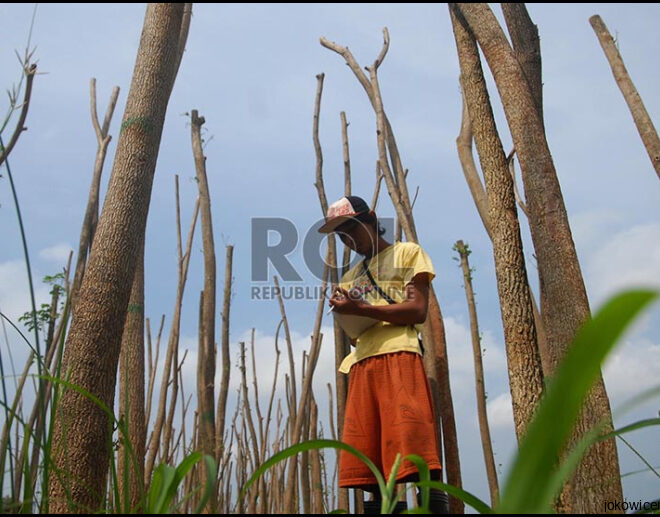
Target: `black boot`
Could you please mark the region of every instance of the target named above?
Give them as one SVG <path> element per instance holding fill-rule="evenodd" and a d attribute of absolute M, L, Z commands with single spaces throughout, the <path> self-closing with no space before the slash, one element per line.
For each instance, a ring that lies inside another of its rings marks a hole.
<path fill-rule="evenodd" d="M 363 508 L 364 514 L 380 514 L 381 510 L 382 500 L 380 498 L 370 501 L 363 501 Z M 392 513 L 395 514 L 401 514 L 405 510 L 407 510 L 407 501 L 398 501 Z"/>
<path fill-rule="evenodd" d="M 379 498 L 378 500 L 368 501 L 363 501 L 363 514 L 380 514 L 381 510 L 381 501 Z"/>
<path fill-rule="evenodd" d="M 449 498 L 447 494 L 443 491 L 434 489 L 430 489 L 429 507 L 429 511 L 433 514 L 449 514 Z M 422 498 L 421 491 L 418 491 L 417 498 L 418 505 L 421 506 L 422 502 Z"/>
<path fill-rule="evenodd" d="M 405 501 L 398 501 L 392 513 L 395 514 L 400 514 L 405 510 L 407 510 L 407 502 Z"/>

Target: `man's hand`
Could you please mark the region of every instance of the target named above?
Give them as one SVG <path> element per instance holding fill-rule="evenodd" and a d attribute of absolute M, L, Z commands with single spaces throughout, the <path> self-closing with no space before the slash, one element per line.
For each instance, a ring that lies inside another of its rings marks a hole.
<path fill-rule="evenodd" d="M 329 300 L 329 304 L 335 312 L 342 314 L 360 314 L 362 308 L 369 305 L 369 304 L 362 299 L 362 297 L 353 292 L 352 293 L 338 286 L 333 286 L 333 295 Z"/>

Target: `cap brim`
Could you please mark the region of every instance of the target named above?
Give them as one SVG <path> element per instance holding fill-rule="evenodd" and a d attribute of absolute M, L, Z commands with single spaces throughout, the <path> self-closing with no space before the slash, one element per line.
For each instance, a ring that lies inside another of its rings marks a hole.
<path fill-rule="evenodd" d="M 338 216 L 328 221 L 318 229 L 318 233 L 329 233 L 333 232 L 336 228 L 345 222 L 355 218 L 354 217 L 359 214 L 348 216 Z"/>

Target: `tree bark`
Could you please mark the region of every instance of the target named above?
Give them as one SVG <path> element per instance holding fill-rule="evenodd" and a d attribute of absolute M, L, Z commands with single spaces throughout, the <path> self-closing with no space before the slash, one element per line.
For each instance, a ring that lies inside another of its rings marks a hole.
<path fill-rule="evenodd" d="M 441 310 L 432 284 L 429 290 L 428 316 L 422 332 L 425 349 L 424 365 L 432 390 L 436 419 L 439 434 L 437 442 L 443 444 L 445 460 L 444 464 L 448 483 L 460 488 L 462 484 L 457 436 L 449 376 L 449 365 L 446 347 L 446 339 Z M 407 204 L 402 201 L 406 196 L 399 188 L 401 183 L 396 184 L 388 163 L 385 148 L 385 135 L 392 132 L 391 128 L 387 129 L 385 115 L 377 77 L 377 68 L 384 55 L 382 52 L 372 67 L 366 67 L 370 73 L 371 84 L 377 121 L 377 136 L 380 163 L 386 184 L 402 227 L 405 233 L 407 241 L 419 243 L 411 210 L 405 208 Z M 450 497 L 450 513 L 464 513 L 464 502 L 458 498 Z M 405 184 L 405 176 L 401 180 Z"/>
<path fill-rule="evenodd" d="M 655 171 L 660 179 L 660 139 L 652 121 L 636 88 L 629 75 L 622 58 L 610 33 L 599 15 L 594 15 L 589 20 L 592 27 L 597 36 L 612 70 L 615 80 L 625 99 Z"/>
<path fill-rule="evenodd" d="M 127 512 L 134 511 L 140 503 L 144 484 L 144 469 L 146 430 L 144 393 L 145 389 L 144 338 L 144 243 L 140 250 L 123 331 L 120 355 L 119 415 L 127 429 L 128 435 L 119 437 L 120 447 L 118 453 L 118 481 L 121 509 Z M 128 450 L 126 442 L 130 444 L 132 455 Z"/>
<path fill-rule="evenodd" d="M 469 313 L 475 372 L 476 396 L 481 439 L 492 507 L 497 505 L 499 498 L 499 491 L 497 475 L 494 459 L 487 413 L 485 384 L 478 321 L 468 257 L 471 252 L 461 239 L 455 245 L 455 249 L 459 252 Z"/>
<path fill-rule="evenodd" d="M 524 75 L 502 30 L 487 4 L 457 4 L 476 38 L 488 62 L 498 88 L 521 167 L 529 213 L 530 227 L 539 269 L 541 293 L 541 313 L 551 353 L 552 373 L 570 345 L 578 329 L 590 316 L 588 300 L 556 172 L 548 146 L 541 117 Z M 595 445 L 589 450 L 563 494 L 558 510 L 580 513 L 593 513 L 599 511 L 604 500 L 622 500 L 622 494 L 617 453 L 614 440 L 610 439 Z M 588 397 L 571 443 L 603 420 L 607 421 L 611 431 L 611 412 L 606 391 L 601 377 Z"/>
<path fill-rule="evenodd" d="M 182 249 L 181 241 L 178 176 L 175 176 L 177 216 L 176 220 L 178 252 L 177 260 L 178 266 L 178 273 L 177 290 L 169 338 L 163 368 L 162 378 L 160 387 L 157 412 L 149 443 L 145 472 L 147 489 L 150 484 L 152 472 L 161 443 L 162 434 L 164 449 L 168 447 L 170 430 L 165 426 L 168 391 L 170 384 L 170 377 L 174 378 L 177 374 L 176 369 L 178 365 L 178 353 L 180 326 L 182 302 L 185 288 L 193 238 L 200 205 L 199 197 L 197 198 L 188 235 L 185 255 Z M 159 347 L 163 322 L 162 320 L 157 341 Z M 151 399 L 150 395 L 147 416 L 150 417 Z M 155 377 L 156 360 L 153 367 Z M 176 400 L 172 400 L 170 404 L 175 405 Z M 175 398 L 177 394 L 173 393 L 171 397 Z"/>
<path fill-rule="evenodd" d="M 521 440 L 543 392 L 543 374 L 537 342 L 532 305 L 529 289 L 512 181 L 506 157 L 496 128 L 476 43 L 460 14 L 450 9 L 461 70 L 461 83 L 468 109 L 486 186 L 488 217 L 491 233 L 498 289 L 504 333 L 516 436 Z"/>
<path fill-rule="evenodd" d="M 65 349 L 65 360 L 72 384 L 82 387 L 98 398 L 109 408 L 113 407 L 121 337 L 140 246 L 143 240 L 153 179 L 165 114 L 175 75 L 175 62 L 184 4 L 148 4 L 142 35 L 108 191 L 80 291 L 76 315 L 71 326 Z M 108 459 L 110 452 L 112 427 L 107 414 L 95 404 L 75 390 L 65 388 L 60 399 L 53 434 L 53 465 L 63 476 L 51 476 L 49 484 L 49 511 L 54 513 L 99 511 L 105 495 Z"/>
<path fill-rule="evenodd" d="M 27 59 L 23 63 L 24 73 L 26 77 L 26 87 L 20 115 L 17 122 L 16 127 L 6 147 L 0 146 L 0 166 L 4 163 L 18 140 L 23 131 L 28 129 L 24 126 L 30 104 L 33 81 L 37 71 L 37 67 L 36 63 L 30 64 Z"/>
<path fill-rule="evenodd" d="M 204 117 L 199 117 L 197 110 L 192 110 L 191 117 L 191 135 L 193 152 L 200 198 L 200 212 L 204 257 L 204 290 L 202 312 L 203 331 L 201 344 L 201 348 L 198 352 L 198 362 L 201 378 L 197 378 L 201 450 L 214 458 L 216 453 L 215 440 L 215 405 L 214 384 L 216 360 L 215 355 L 215 316 L 216 294 L 216 263 L 209 187 L 206 172 L 205 157 L 202 150 L 201 128 L 205 121 Z M 215 506 L 215 499 L 209 498 L 209 508 Z"/>
<path fill-rule="evenodd" d="M 110 100 L 102 126 L 99 124 L 97 110 L 96 85 L 96 79 L 92 78 L 90 82 L 91 114 L 93 125 L 97 139 L 97 150 L 89 196 L 80 236 L 77 258 L 71 297 L 74 309 L 78 297 L 78 293 L 84 273 L 88 252 L 91 247 L 98 219 L 100 183 L 104 163 L 111 137 L 108 133 L 110 124 L 119 94 L 119 87 L 115 86 L 112 91 Z"/>
<path fill-rule="evenodd" d="M 399 221 L 408 241 L 419 243 L 407 189 L 405 176 L 393 131 L 384 110 L 377 79 L 377 69 L 384 59 L 389 47 L 389 35 L 386 27 L 383 31 L 384 40 L 382 49 L 371 67 L 367 67 L 370 77 L 366 76 L 348 48 L 333 43 L 322 37 L 320 41 L 321 45 L 341 55 L 353 72 L 367 94 L 377 117 L 377 126 L 379 165 Z M 439 443 L 443 443 L 445 455 L 444 465 L 448 482 L 458 487 L 462 485 L 455 421 L 451 394 L 443 319 L 435 292 L 432 285 L 429 294 L 429 305 L 427 321 L 422 332 L 426 351 L 424 362 L 433 395 L 436 419 L 438 425 Z M 450 497 L 450 512 L 455 513 L 464 513 L 464 504 L 460 499 Z M 388 164 L 387 151 L 393 164 L 394 174 Z"/>
<path fill-rule="evenodd" d="M 226 250 L 225 279 L 223 298 L 222 321 L 221 360 L 221 382 L 217 408 L 216 443 L 216 460 L 219 465 L 224 451 L 224 436 L 226 412 L 226 406 L 228 394 L 230 375 L 229 323 L 232 282 L 232 269 L 233 245 L 227 245 Z"/>
<path fill-rule="evenodd" d="M 492 242 L 491 225 L 488 214 L 489 213 L 486 193 L 482 183 L 474 160 L 472 148 L 473 134 L 471 121 L 465 97 L 465 93 L 462 88 L 462 94 L 463 100 L 462 111 L 461 128 L 456 140 L 457 151 L 463 172 L 474 202 L 485 229 Z"/>
<path fill-rule="evenodd" d="M 543 118 L 542 73 L 542 66 L 539 35 L 537 26 L 533 24 L 524 3 L 502 3 L 501 7 L 512 43 L 514 54 L 524 75 L 531 94 L 537 107 L 538 112 L 542 122 Z"/>
<path fill-rule="evenodd" d="M 337 400 L 337 427 L 339 440 L 342 436 L 346 400 L 348 388 L 348 380 L 346 375 L 338 371 L 340 364 L 350 351 L 350 346 L 344 333 L 337 321 L 333 321 L 335 349 L 335 380 Z M 320 106 L 323 87 L 324 73 L 317 74 L 317 92 L 316 92 L 312 134 L 316 158 L 315 183 L 323 217 L 327 214 L 328 204 L 325 192 L 322 172 L 323 166 L 323 158 L 319 135 Z M 328 257 L 327 262 L 330 269 L 330 281 L 333 286 L 339 282 L 338 273 L 338 264 L 336 246 L 336 240 L 334 234 L 328 234 Z M 338 509 L 349 509 L 348 489 L 339 489 L 338 500 Z"/>

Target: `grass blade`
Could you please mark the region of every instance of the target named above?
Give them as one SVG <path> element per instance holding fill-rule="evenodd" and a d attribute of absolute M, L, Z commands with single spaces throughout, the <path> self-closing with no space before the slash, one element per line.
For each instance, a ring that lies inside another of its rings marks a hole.
<path fill-rule="evenodd" d="M 520 446 L 519 453 L 506 483 L 498 510 L 505 513 L 537 513 L 546 512 L 550 509 L 554 495 L 549 493 L 547 485 L 551 481 L 562 450 L 571 433 L 585 397 L 599 374 L 602 361 L 612 349 L 623 332 L 637 314 L 657 296 L 657 292 L 650 290 L 630 290 L 611 298 L 595 316 L 581 328 L 551 382 Z M 553 428 L 552 434 L 546 431 Z"/>

